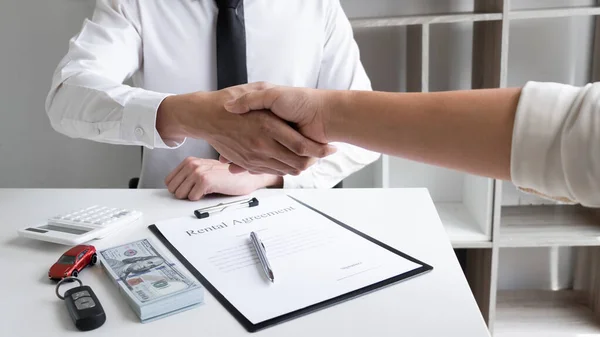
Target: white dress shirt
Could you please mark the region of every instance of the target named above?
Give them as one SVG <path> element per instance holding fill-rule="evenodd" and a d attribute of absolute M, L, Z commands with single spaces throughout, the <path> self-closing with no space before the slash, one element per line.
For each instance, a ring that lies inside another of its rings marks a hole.
<path fill-rule="evenodd" d="M 528 82 L 523 88 L 516 115 L 513 134 L 511 169 L 512 181 L 524 191 L 538 194 L 544 197 L 568 203 L 578 203 L 590 207 L 600 207 L 600 83 L 593 83 L 580 87 L 555 83 Z"/>
<path fill-rule="evenodd" d="M 181 144 L 166 144 L 155 129 L 157 107 L 167 95 L 217 90 L 216 65 L 216 19 L 218 12 L 215 0 L 98 0 L 92 19 L 86 19 L 80 32 L 71 39 L 68 52 L 57 68 L 46 103 L 46 110 L 53 128 L 67 136 L 114 144 L 145 146 L 140 183 L 141 188 L 164 188 L 164 178 L 187 156 L 218 159 L 217 153 L 203 140 L 187 139 Z M 330 89 L 371 90 L 370 82 L 363 68 L 350 24 L 338 0 L 244 0 L 244 9 L 247 47 L 248 82 L 265 81 L 281 85 Z M 352 173 L 377 160 L 379 154 L 347 144 L 334 143 L 339 148 L 335 154 L 321 160 L 300 175 L 284 177 L 284 188 L 314 188 L 331 187 Z M 130 77 L 135 87 L 124 84 Z"/>

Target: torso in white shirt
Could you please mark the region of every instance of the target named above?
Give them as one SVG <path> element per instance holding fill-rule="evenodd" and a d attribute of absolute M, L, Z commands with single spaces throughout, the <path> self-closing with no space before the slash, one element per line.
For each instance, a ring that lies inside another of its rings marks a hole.
<path fill-rule="evenodd" d="M 215 36 L 216 20 L 218 12 L 214 0 L 183 0 L 179 1 L 139 1 L 139 12 L 143 42 L 143 70 L 134 78 L 135 84 L 150 90 L 177 94 L 198 91 L 211 91 L 217 89 Z M 301 1 L 245 0 L 244 13 L 246 33 L 248 82 L 267 81 L 275 84 L 316 88 L 323 50 L 325 26 L 322 1 Z M 209 144 L 201 140 L 189 139 L 178 149 L 145 149 L 140 182 L 140 187 L 151 188 L 164 187 L 163 181 L 167 174 L 188 156 L 217 159 L 218 155 Z"/>
<path fill-rule="evenodd" d="M 58 65 L 46 103 L 46 109 L 53 127 L 58 131 L 69 136 L 114 144 L 145 146 L 140 188 L 165 188 L 164 179 L 187 156 L 216 159 L 217 155 L 210 145 L 201 140 L 187 139 L 180 147 L 165 144 L 156 131 L 155 118 L 158 107 L 166 95 L 217 90 L 216 25 L 218 11 L 215 0 L 98 0 L 94 15 L 71 42 L 68 53 Z M 371 84 L 360 62 L 360 57 L 350 24 L 338 0 L 244 0 L 244 16 L 246 35 L 247 73 L 249 82 L 264 81 L 280 85 L 329 89 L 371 90 Z M 379 154 L 347 144 L 337 144 L 337 153 L 321 159 L 298 176 L 284 176 L 284 188 L 317 188 L 334 186 L 342 179 L 376 160 Z M 122 84 L 123 80 L 132 75 L 135 89 Z"/>

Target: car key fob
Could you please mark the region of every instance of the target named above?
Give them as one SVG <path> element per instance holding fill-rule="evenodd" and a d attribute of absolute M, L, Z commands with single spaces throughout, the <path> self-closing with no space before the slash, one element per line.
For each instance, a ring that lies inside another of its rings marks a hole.
<path fill-rule="evenodd" d="M 83 285 L 81 281 L 78 278 L 70 277 L 62 280 L 57 284 L 56 293 L 59 298 L 64 299 L 69 315 L 77 328 L 82 331 L 87 331 L 95 329 L 103 325 L 106 320 L 106 315 L 98 299 L 92 289 L 88 286 Z M 58 288 L 63 281 L 68 279 L 79 281 L 80 286 L 72 288 L 66 291 L 63 297 L 58 294 Z"/>

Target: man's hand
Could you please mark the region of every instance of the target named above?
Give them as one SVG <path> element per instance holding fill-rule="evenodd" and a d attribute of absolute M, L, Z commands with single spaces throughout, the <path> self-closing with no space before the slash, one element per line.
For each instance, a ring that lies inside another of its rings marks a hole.
<path fill-rule="evenodd" d="M 304 135 L 317 142 L 325 144 L 329 142 L 326 130 L 328 119 L 324 113 L 327 110 L 325 106 L 326 102 L 325 96 L 327 92 L 313 89 L 286 87 L 275 87 L 267 84 L 263 90 L 254 90 L 246 92 L 241 96 L 227 102 L 224 107 L 229 111 L 238 114 L 243 114 L 255 110 L 269 110 L 274 114 L 287 121 L 294 123 L 299 131 Z"/>
<path fill-rule="evenodd" d="M 297 175 L 309 167 L 319 158 L 323 158 L 335 152 L 334 147 L 319 143 L 303 136 L 281 119 L 266 111 L 255 111 L 242 116 L 229 113 L 224 109 L 225 102 L 252 91 L 265 89 L 269 86 L 261 82 L 237 86 L 214 92 L 201 92 L 167 97 L 159 108 L 157 118 L 157 130 L 164 139 L 180 139 L 186 137 L 204 139 L 216 149 L 222 156 L 253 173 L 264 173 L 278 175 Z"/>
<path fill-rule="evenodd" d="M 234 174 L 229 171 L 229 165 L 221 163 L 215 160 L 188 157 L 166 177 L 165 182 L 169 191 L 175 195 L 178 199 L 188 199 L 194 201 L 201 199 L 203 196 L 214 193 L 229 195 L 246 195 L 258 189 L 266 187 L 277 186 L 282 184 L 281 177 L 270 175 L 255 175 L 248 173 L 244 173 Z"/>

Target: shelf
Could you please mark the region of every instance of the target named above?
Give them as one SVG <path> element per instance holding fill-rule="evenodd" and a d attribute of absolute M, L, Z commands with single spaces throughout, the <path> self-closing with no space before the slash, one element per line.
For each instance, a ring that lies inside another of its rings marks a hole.
<path fill-rule="evenodd" d="M 353 28 L 363 28 L 386 27 L 430 24 L 453 23 L 466 22 L 489 21 L 498 21 L 503 19 L 503 13 L 470 13 L 453 13 L 389 17 L 357 18 L 350 20 Z M 570 7 L 565 8 L 539 9 L 533 9 L 517 10 L 509 12 L 508 17 L 511 20 L 535 19 L 540 18 L 551 18 L 600 15 L 600 7 Z"/>
<path fill-rule="evenodd" d="M 540 336 L 551 337 L 558 336 L 565 337 L 569 336 L 576 337 L 592 336 L 600 333 L 600 324 L 595 320 L 592 312 L 586 303 L 585 294 L 581 292 L 568 290 L 558 291 L 532 290 L 518 291 L 498 291 L 496 314 L 496 320 L 494 324 L 494 337 L 503 337 Z"/>
<path fill-rule="evenodd" d="M 419 15 L 388 17 L 356 18 L 350 20 L 352 27 L 356 29 L 361 28 L 388 27 L 414 25 L 452 23 L 467 22 L 490 21 L 498 21 L 503 19 L 503 13 L 470 13 L 449 13 L 441 14 Z M 511 20 L 517 20 L 543 18 L 551 18 L 600 15 L 600 7 L 575 7 L 571 8 L 532 9 L 510 11 L 507 17 Z"/>
<path fill-rule="evenodd" d="M 490 237 L 483 233 L 478 224 L 468 211 L 466 207 L 461 203 L 444 203 L 436 202 L 435 206 L 446 231 L 454 248 L 490 248 L 492 245 Z"/>
<path fill-rule="evenodd" d="M 600 210 L 591 209 L 573 205 L 539 205 L 537 206 L 518 206 L 502 207 L 500 225 L 500 232 L 498 243 L 500 247 L 536 247 L 559 246 L 600 246 Z"/>
<path fill-rule="evenodd" d="M 404 16 L 391 17 L 361 18 L 352 19 L 351 22 L 353 28 L 366 28 L 383 27 L 428 24 L 451 23 L 464 22 L 487 21 L 495 21 L 502 20 L 502 13 L 450 13 L 448 14 L 426 15 Z"/>
<path fill-rule="evenodd" d="M 600 15 L 600 7 L 574 7 L 572 8 L 565 8 L 543 9 L 536 9 L 518 10 L 509 12 L 508 17 L 511 20 L 527 19 L 546 18 L 572 17 L 575 16 L 583 16 Z"/>

